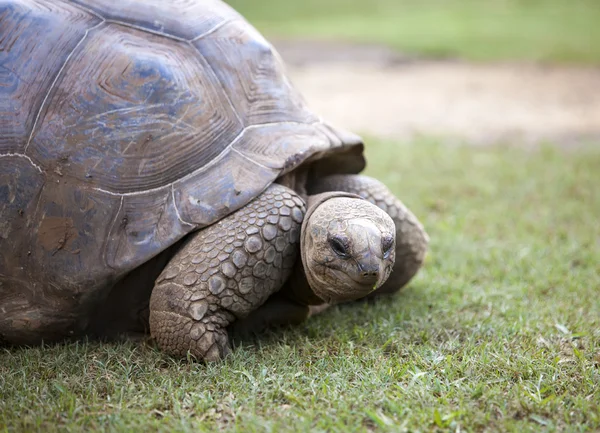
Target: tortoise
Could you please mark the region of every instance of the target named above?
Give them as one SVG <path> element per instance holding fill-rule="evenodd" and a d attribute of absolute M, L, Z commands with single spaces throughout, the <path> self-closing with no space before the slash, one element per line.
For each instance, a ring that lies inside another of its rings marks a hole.
<path fill-rule="evenodd" d="M 102 337 L 127 332 L 149 332 L 163 350 L 175 356 L 191 355 L 207 361 L 220 359 L 232 350 L 228 335 L 233 326 L 264 326 L 300 322 L 322 306 L 395 292 L 416 274 L 424 259 L 429 238 L 418 220 L 380 181 L 358 174 L 366 167 L 362 138 L 333 126 L 315 115 L 289 80 L 277 51 L 240 15 L 220 0 L 7 0 L 0 7 L 0 74 L 1 78 L 0 149 L 0 339 L 7 344 L 38 344 L 89 335 Z"/>

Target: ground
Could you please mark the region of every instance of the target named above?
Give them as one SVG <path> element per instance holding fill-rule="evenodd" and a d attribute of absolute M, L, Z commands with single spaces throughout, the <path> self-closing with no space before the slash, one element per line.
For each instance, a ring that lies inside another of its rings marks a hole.
<path fill-rule="evenodd" d="M 600 69 L 595 67 L 532 64 L 523 62 L 479 63 L 462 61 L 432 60 L 403 56 L 390 49 L 376 46 L 343 43 L 276 41 L 274 43 L 288 64 L 292 78 L 312 107 L 325 118 L 344 127 L 370 135 L 399 139 L 406 139 L 421 135 L 435 136 L 474 144 L 509 143 L 530 144 L 544 141 L 571 145 L 597 141 L 600 137 Z"/>

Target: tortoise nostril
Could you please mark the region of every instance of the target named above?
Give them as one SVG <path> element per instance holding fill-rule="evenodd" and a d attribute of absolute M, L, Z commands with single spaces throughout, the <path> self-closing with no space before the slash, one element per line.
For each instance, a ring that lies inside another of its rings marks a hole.
<path fill-rule="evenodd" d="M 359 267 L 359 274 L 361 279 L 367 284 L 371 284 L 377 281 L 379 277 L 379 268 L 378 264 L 370 264 L 366 265 L 362 263 Z"/>

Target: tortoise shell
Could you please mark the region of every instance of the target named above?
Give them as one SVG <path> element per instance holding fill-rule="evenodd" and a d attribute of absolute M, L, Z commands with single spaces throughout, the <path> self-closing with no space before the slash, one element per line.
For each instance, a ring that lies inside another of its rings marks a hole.
<path fill-rule="evenodd" d="M 361 139 L 327 125 L 310 111 L 285 75 L 283 64 L 273 47 L 233 9 L 218 0 L 10 0 L 0 3 L 0 272 L 0 306 L 27 312 L 15 326 L 42 327 L 41 315 L 64 315 L 64 324 L 79 315 L 125 274 L 160 253 L 190 232 L 211 224 L 249 202 L 282 175 L 307 162 L 351 150 L 354 173 L 363 168 Z"/>

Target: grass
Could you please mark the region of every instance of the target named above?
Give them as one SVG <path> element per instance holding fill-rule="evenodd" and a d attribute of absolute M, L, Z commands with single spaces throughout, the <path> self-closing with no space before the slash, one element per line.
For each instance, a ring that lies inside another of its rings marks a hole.
<path fill-rule="evenodd" d="M 269 37 L 302 37 L 334 39 L 385 44 L 405 52 L 440 57 L 456 57 L 479 61 L 498 60 L 533 60 L 553 62 L 600 63 L 600 3 L 596 0 L 333 0 L 304 0 L 299 2 L 284 0 L 227 0 Z"/>
<path fill-rule="evenodd" d="M 79 343 L 0 352 L 0 431 L 74 431 L 78 430 L 135 431 L 322 431 L 335 432 L 358 431 L 588 431 L 600 429 L 600 195 L 600 150 L 594 147 L 582 150 L 450 147 L 424 141 L 408 144 L 374 141 L 369 146 L 370 173 L 381 178 L 422 218 L 431 236 L 431 252 L 420 276 L 391 301 L 338 307 L 296 328 L 271 333 L 261 340 L 249 341 L 224 362 L 209 366 L 172 360 L 149 344 L 124 343 L 120 344 Z"/>

